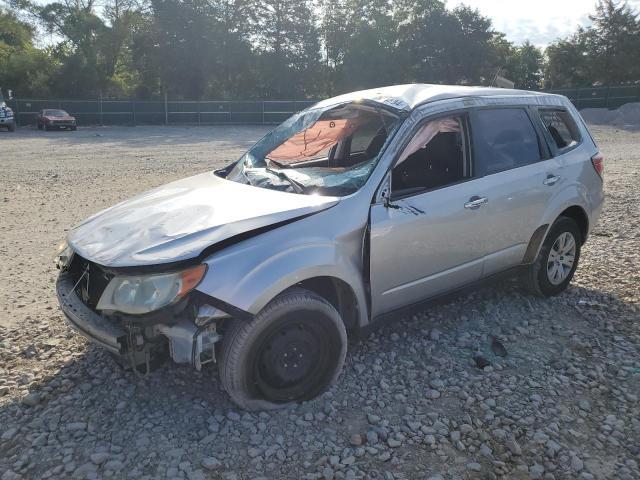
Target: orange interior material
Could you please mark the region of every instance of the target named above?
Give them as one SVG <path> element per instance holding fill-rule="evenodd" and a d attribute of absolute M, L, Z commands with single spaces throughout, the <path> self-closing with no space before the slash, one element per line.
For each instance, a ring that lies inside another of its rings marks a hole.
<path fill-rule="evenodd" d="M 314 158 L 320 153 L 328 150 L 341 140 L 352 135 L 355 130 L 364 122 L 362 118 L 350 119 L 320 120 L 316 122 L 308 128 L 298 133 L 290 138 L 267 155 L 267 159 L 275 161 L 279 163 L 289 164 Z"/>

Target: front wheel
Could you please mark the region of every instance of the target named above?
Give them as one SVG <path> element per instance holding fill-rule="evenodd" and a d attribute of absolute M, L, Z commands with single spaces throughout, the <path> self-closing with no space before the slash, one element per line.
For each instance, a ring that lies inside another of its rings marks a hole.
<path fill-rule="evenodd" d="M 16 124 L 14 123 L 10 124 L 9 123 L 8 130 L 10 132 L 15 132 L 16 128 Z"/>
<path fill-rule="evenodd" d="M 568 217 L 559 217 L 551 227 L 534 263 L 529 266 L 523 277 L 524 286 L 529 292 L 542 297 L 549 297 L 559 294 L 567 288 L 577 268 L 581 250 L 582 240 L 582 234 L 575 220 Z"/>
<path fill-rule="evenodd" d="M 331 304 L 316 294 L 307 290 L 296 288 L 282 293 L 268 304 L 252 321 L 233 320 L 225 332 L 219 362 L 220 377 L 224 387 L 236 404 L 247 410 L 273 409 L 294 402 L 309 400 L 319 395 L 335 383 L 342 369 L 346 356 L 347 338 L 344 324 L 339 314 Z"/>

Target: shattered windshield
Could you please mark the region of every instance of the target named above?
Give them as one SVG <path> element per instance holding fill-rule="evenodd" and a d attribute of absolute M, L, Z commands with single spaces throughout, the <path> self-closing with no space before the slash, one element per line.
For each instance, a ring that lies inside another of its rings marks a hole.
<path fill-rule="evenodd" d="M 269 133 L 240 158 L 226 177 L 230 180 L 255 186 L 297 193 L 342 196 L 355 192 L 365 183 L 375 166 L 384 143 L 399 124 L 399 117 L 374 105 L 350 103 L 321 109 L 307 110 L 293 116 Z"/>

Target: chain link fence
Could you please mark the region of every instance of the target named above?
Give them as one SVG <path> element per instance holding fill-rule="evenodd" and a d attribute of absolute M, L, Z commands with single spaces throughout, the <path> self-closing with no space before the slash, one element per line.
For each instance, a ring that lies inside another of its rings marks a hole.
<path fill-rule="evenodd" d="M 43 109 L 63 109 L 76 118 L 79 125 L 196 125 L 233 124 L 279 124 L 293 114 L 313 105 L 316 101 L 169 101 L 111 100 L 70 100 L 48 99 L 13 99 L 6 102 L 14 111 L 19 126 L 34 125 L 38 112 Z"/>
<path fill-rule="evenodd" d="M 76 118 L 79 125 L 186 125 L 245 124 L 279 124 L 293 114 L 313 105 L 316 101 L 182 101 L 162 100 L 152 101 L 130 100 L 70 100 L 48 99 L 13 99 L 6 102 L 14 111 L 18 125 L 34 125 L 36 116 L 40 110 L 47 108 L 57 108 L 65 110 Z M 640 102 L 640 85 L 626 86 L 556 89 L 547 92 L 565 95 L 580 109 L 587 108 L 617 108 L 626 103 Z"/>
<path fill-rule="evenodd" d="M 578 109 L 591 108 L 602 108 L 615 109 L 627 103 L 640 102 L 640 85 L 631 85 L 629 86 L 608 86 L 581 88 L 553 89 L 546 92 L 567 96 Z"/>

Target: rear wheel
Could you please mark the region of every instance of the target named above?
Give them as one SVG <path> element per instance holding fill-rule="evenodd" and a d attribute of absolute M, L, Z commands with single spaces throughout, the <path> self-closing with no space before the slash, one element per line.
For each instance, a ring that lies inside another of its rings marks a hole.
<path fill-rule="evenodd" d="M 313 292 L 301 289 L 292 289 L 278 296 L 271 302 L 250 322 L 234 320 L 224 334 L 219 366 L 221 381 L 234 402 L 244 409 L 251 410 L 275 408 L 291 403 L 312 399 L 327 389 L 337 380 L 345 361 L 347 340 L 345 326 L 339 314 L 331 304 Z"/>
<path fill-rule="evenodd" d="M 14 123 L 8 125 L 8 131 L 11 132 L 15 132 L 16 128 L 16 124 Z"/>
<path fill-rule="evenodd" d="M 44 127 L 45 131 L 50 131 L 51 129 L 51 127 L 47 124 L 46 123 Z"/>
<path fill-rule="evenodd" d="M 581 250 L 582 238 L 580 230 L 577 224 L 573 219 L 566 217 L 559 217 L 550 229 L 535 262 L 529 266 L 523 278 L 524 286 L 529 292 L 539 296 L 546 297 L 557 295 L 567 288 L 577 268 Z"/>

